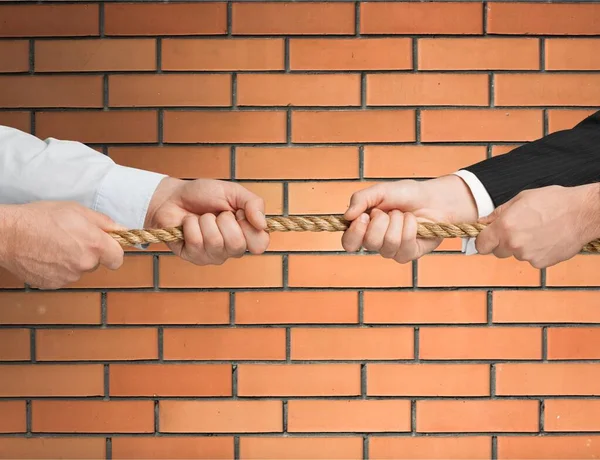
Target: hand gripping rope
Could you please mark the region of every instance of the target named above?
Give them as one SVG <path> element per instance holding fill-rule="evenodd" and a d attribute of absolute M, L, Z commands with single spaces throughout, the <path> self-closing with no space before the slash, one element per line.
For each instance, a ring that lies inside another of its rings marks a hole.
<path fill-rule="evenodd" d="M 267 232 L 343 232 L 350 226 L 350 222 L 339 216 L 287 216 L 267 217 Z M 122 245 L 134 246 L 139 244 L 152 243 L 166 243 L 180 241 L 184 238 L 181 226 L 172 228 L 128 230 L 124 231 L 114 231 L 108 233 Z M 476 237 L 486 226 L 485 224 L 473 223 L 463 223 L 455 224 L 422 222 L 418 224 L 417 236 L 421 238 L 441 238 Z M 583 248 L 583 252 L 600 252 L 600 238 L 586 244 Z"/>

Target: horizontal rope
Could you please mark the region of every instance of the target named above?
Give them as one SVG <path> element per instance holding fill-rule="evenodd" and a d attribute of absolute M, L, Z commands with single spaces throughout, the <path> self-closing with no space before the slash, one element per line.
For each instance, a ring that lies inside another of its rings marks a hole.
<path fill-rule="evenodd" d="M 339 216 L 278 216 L 274 217 L 267 217 L 267 232 L 343 232 L 349 228 L 350 222 Z M 182 227 L 173 227 L 158 229 L 138 229 L 108 232 L 112 237 L 123 246 L 132 246 L 151 243 L 167 243 L 180 241 L 184 239 Z M 460 223 L 456 224 L 423 222 L 418 224 L 417 236 L 421 238 L 451 238 L 476 237 L 487 225 L 476 223 Z M 600 252 L 600 239 L 587 243 L 582 250 L 586 252 Z"/>

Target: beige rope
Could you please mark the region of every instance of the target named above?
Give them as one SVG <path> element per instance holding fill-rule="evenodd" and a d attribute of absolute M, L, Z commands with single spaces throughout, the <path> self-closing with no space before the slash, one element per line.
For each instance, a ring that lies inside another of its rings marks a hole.
<path fill-rule="evenodd" d="M 279 216 L 267 218 L 267 232 L 343 232 L 349 227 L 350 222 L 338 216 Z M 152 229 L 145 229 L 109 232 L 122 246 L 131 246 L 149 243 L 169 243 L 183 240 L 183 234 L 181 226 L 172 228 Z M 428 223 L 424 222 L 418 224 L 417 236 L 423 238 L 442 238 L 475 237 L 485 228 L 485 224 L 471 223 L 448 224 L 444 223 Z M 583 252 L 600 252 L 600 238 L 584 245 Z"/>

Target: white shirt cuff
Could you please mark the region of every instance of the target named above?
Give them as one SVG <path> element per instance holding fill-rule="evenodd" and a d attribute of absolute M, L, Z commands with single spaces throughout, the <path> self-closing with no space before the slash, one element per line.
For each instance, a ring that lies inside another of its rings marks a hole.
<path fill-rule="evenodd" d="M 143 228 L 150 201 L 159 183 L 167 176 L 162 174 L 119 165 L 115 165 L 109 171 L 104 178 L 98 190 L 93 207 L 95 211 L 106 214 L 117 223 L 131 229 L 139 229 Z"/>
<path fill-rule="evenodd" d="M 489 194 L 477 176 L 466 170 L 460 170 L 452 174 L 460 176 L 469 188 L 475 200 L 478 213 L 478 218 L 484 217 L 490 214 L 494 211 L 494 204 Z M 477 254 L 477 251 L 475 245 L 475 238 L 462 238 L 462 252 L 468 255 Z"/>

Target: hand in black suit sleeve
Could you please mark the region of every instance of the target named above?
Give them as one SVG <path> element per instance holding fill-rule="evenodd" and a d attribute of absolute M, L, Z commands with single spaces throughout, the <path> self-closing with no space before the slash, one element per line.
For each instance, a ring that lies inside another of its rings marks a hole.
<path fill-rule="evenodd" d="M 464 168 L 476 175 L 486 189 L 496 207 L 510 200 L 523 190 L 543 187 L 551 185 L 574 186 L 600 182 L 600 110 L 570 129 L 553 133 L 540 139 L 523 145 L 506 154 L 491 158 Z"/>

